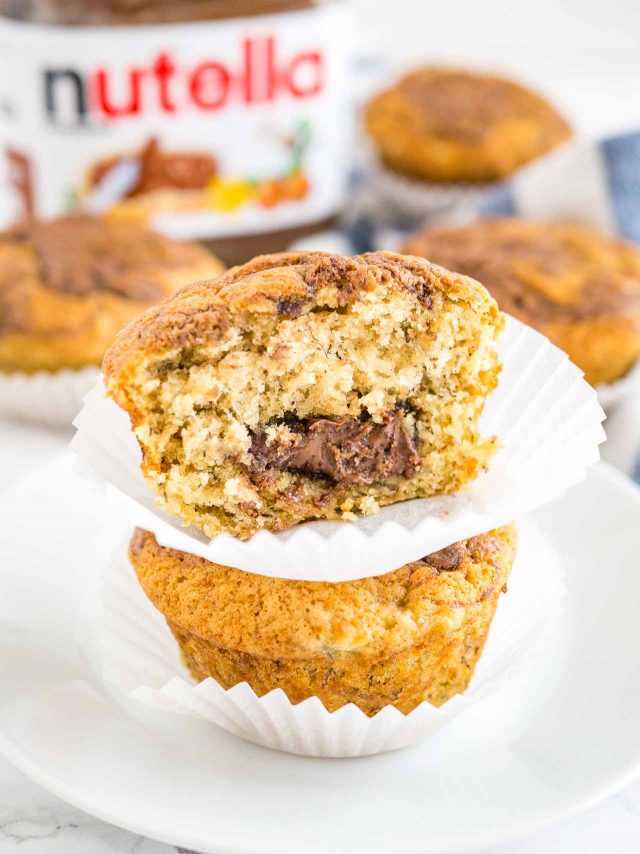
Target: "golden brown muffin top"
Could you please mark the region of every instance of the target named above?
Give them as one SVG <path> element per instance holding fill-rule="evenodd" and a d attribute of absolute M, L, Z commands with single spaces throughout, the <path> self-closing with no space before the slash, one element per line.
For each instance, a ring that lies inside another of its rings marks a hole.
<path fill-rule="evenodd" d="M 405 164 L 408 173 L 421 168 L 432 169 L 435 174 L 422 176 L 434 180 L 491 180 L 509 173 L 519 166 L 550 150 L 571 136 L 571 127 L 544 98 L 512 81 L 498 76 L 447 68 L 425 67 L 408 74 L 390 88 L 380 93 L 371 100 L 365 113 L 365 124 L 384 154 L 392 157 L 391 166 L 401 168 L 399 151 L 409 143 L 417 147 L 431 143 L 455 143 L 470 155 L 474 150 L 489 161 L 482 169 L 494 173 L 475 177 L 470 166 L 468 174 L 459 152 L 437 148 L 433 161 L 424 160 L 419 168 L 409 155 Z M 440 168 L 447 174 L 459 167 L 462 171 L 460 177 L 439 175 Z M 489 148 L 499 141 L 500 148 L 492 154 Z"/>
<path fill-rule="evenodd" d="M 353 651 L 372 655 L 383 654 L 409 646 L 423 635 L 435 610 L 449 607 L 455 620 L 455 611 L 486 599 L 507 577 L 515 551 L 516 533 L 512 524 L 460 542 L 382 576 L 340 583 L 294 581 L 256 575 L 215 564 L 196 556 L 160 546 L 152 534 L 137 528 L 130 544 L 130 559 L 147 597 L 178 628 L 227 648 L 268 657 L 303 657 L 332 650 Z"/>
<path fill-rule="evenodd" d="M 450 300 L 466 302 L 476 312 L 497 318 L 498 312 L 495 302 L 478 282 L 437 267 L 423 259 L 384 252 L 369 253 L 351 257 L 318 252 L 282 253 L 260 256 L 246 264 L 232 268 L 217 279 L 188 285 L 170 298 L 141 315 L 120 334 L 106 355 L 103 367 L 107 384 L 117 382 L 121 371 L 145 356 L 201 346 L 218 339 L 237 321 L 258 315 L 266 315 L 293 318 L 317 309 L 337 310 L 361 298 L 382 283 L 409 292 L 429 310 L 432 306 L 434 291 L 443 291 Z"/>
<path fill-rule="evenodd" d="M 49 221 L 34 221 L 16 226 L 0 234 L 0 331 L 20 331 L 30 329 L 30 301 L 36 290 L 41 300 L 49 293 L 84 299 L 99 295 L 108 295 L 124 301 L 145 305 L 161 299 L 173 290 L 167 283 L 173 276 L 193 270 L 216 267 L 216 259 L 198 245 L 175 242 L 136 225 L 109 222 L 84 215 L 72 215 Z"/>
<path fill-rule="evenodd" d="M 482 281 L 497 300 L 502 310 L 538 328 L 555 320 L 579 320 L 591 317 L 623 314 L 640 310 L 640 252 L 633 246 L 580 224 L 556 222 L 534 222 L 515 219 L 479 220 L 464 227 L 431 229 L 413 236 L 405 245 L 405 251 L 420 255 Z"/>
<path fill-rule="evenodd" d="M 529 118 L 535 116 L 548 137 L 550 146 L 554 143 L 558 134 L 566 135 L 569 131 L 568 125 L 543 98 L 518 84 L 502 77 L 477 74 L 464 71 L 433 68 L 425 68 L 407 75 L 391 90 L 409 100 L 434 135 L 476 142 L 480 141 L 501 121 L 523 115 Z"/>

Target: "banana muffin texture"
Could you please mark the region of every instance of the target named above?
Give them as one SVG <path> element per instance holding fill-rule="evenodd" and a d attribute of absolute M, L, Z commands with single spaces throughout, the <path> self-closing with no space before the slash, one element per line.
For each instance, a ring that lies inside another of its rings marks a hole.
<path fill-rule="evenodd" d="M 571 128 L 546 100 L 512 81 L 499 77 L 446 68 L 426 67 L 408 74 L 392 87 L 376 95 L 368 104 L 365 115 L 365 125 L 386 165 L 399 173 L 432 182 L 489 182 L 508 176 L 520 167 L 552 149 L 571 136 Z"/>
<path fill-rule="evenodd" d="M 504 310 L 544 333 L 580 367 L 591 384 L 610 383 L 624 376 L 640 356 L 640 254 L 634 246 L 602 234 L 591 228 L 575 223 L 526 221 L 513 219 L 479 221 L 463 227 L 434 229 L 416 235 L 407 242 L 404 249 L 481 280 Z"/>
<path fill-rule="evenodd" d="M 216 258 L 199 246 L 174 242 L 137 226 L 115 224 L 87 216 L 75 215 L 50 221 L 30 222 L 0 233 L 0 372 L 58 371 L 65 368 L 76 369 L 91 365 L 99 366 L 107 348 L 113 341 L 118 331 L 142 311 L 191 281 L 218 275 L 224 268 Z"/>
<path fill-rule="evenodd" d="M 466 689 L 486 640 L 501 591 L 505 591 L 516 550 L 515 527 L 507 526 L 455 544 L 380 577 L 340 583 L 308 582 L 269 578 L 214 564 L 193 555 L 159 546 L 151 533 L 138 529 L 130 542 L 130 560 L 146 595 L 165 618 L 180 647 L 184 663 L 198 682 L 210 676 L 226 689 L 246 681 L 259 696 L 280 687 L 294 704 L 316 695 L 330 712 L 352 701 L 370 717 L 389 704 L 407 714 L 423 701 L 439 706 Z"/>
<path fill-rule="evenodd" d="M 213 281 L 194 284 L 140 317 L 121 333 L 104 360 L 107 392 L 128 412 L 143 453 L 142 467 L 163 508 L 212 536 L 224 530 L 244 539 L 261 529 L 282 530 L 308 518 L 352 519 L 355 513 L 372 513 L 381 505 L 424 495 L 454 492 L 482 471 L 495 447 L 494 438 L 482 438 L 477 425 L 488 393 L 497 385 L 499 366 L 494 341 L 504 322 L 495 303 L 479 283 L 447 272 L 420 259 L 377 252 L 355 258 L 318 253 L 261 256 Z"/>

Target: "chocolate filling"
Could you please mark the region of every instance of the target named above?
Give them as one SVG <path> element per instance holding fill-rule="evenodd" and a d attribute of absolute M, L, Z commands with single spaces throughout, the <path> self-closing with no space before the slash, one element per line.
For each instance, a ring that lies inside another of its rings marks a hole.
<path fill-rule="evenodd" d="M 462 542 L 456 542 L 436 552 L 430 554 L 422 558 L 421 562 L 431 566 L 439 572 L 446 571 L 444 572 L 453 571 L 457 569 L 465 555 L 465 544 Z"/>
<path fill-rule="evenodd" d="M 296 471 L 311 477 L 322 477 L 339 484 L 369 484 L 393 476 L 411 477 L 420 460 L 417 451 L 417 437 L 409 434 L 404 425 L 402 411 L 385 414 L 381 423 L 350 418 L 315 418 L 286 422 L 293 440 L 285 446 L 276 441 L 269 444 L 264 433 L 253 433 L 251 451 L 253 458 L 252 470 L 257 473 L 278 470 Z"/>

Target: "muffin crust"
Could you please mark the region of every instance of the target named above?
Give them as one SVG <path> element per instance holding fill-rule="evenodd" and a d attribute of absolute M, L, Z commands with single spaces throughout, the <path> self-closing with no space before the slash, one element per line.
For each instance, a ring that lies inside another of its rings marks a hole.
<path fill-rule="evenodd" d="M 499 596 L 506 587 L 515 552 L 515 527 L 507 526 L 451 546 L 383 576 L 342 583 L 306 582 L 270 578 L 211 563 L 196 556 L 160 546 L 151 533 L 137 529 L 130 543 L 130 559 L 146 596 L 164 616 L 179 644 L 187 667 L 198 681 L 211 676 L 226 688 L 246 680 L 259 695 L 281 687 L 293 703 L 317 695 L 330 711 L 352 701 L 370 716 L 391 703 L 406 714 L 424 700 L 439 705 L 466 688 L 486 639 Z"/>
<path fill-rule="evenodd" d="M 0 235 L 0 370 L 7 372 L 77 368 L 100 363 L 107 347 L 121 328 L 140 312 L 193 279 L 218 275 L 224 269 L 217 259 L 198 246 L 174 242 L 138 227 L 111 224 L 98 219 L 77 215 L 46 222 L 32 222 L 17 226 Z"/>
<path fill-rule="evenodd" d="M 498 302 L 502 310 L 522 320 L 545 334 L 556 344 L 585 372 L 586 379 L 592 384 L 609 383 L 623 376 L 640 356 L 640 253 L 632 245 L 602 234 L 593 229 L 579 224 L 556 222 L 530 222 L 514 219 L 479 221 L 464 227 L 427 230 L 410 238 L 405 245 L 405 251 L 420 255 L 482 281 Z"/>
<path fill-rule="evenodd" d="M 521 166 L 552 149 L 572 135 L 569 125 L 542 97 L 507 79 L 446 68 L 427 67 L 408 74 L 392 87 L 374 97 L 368 105 L 365 116 L 366 127 L 387 166 L 402 174 L 433 182 L 488 182 L 505 177 Z"/>

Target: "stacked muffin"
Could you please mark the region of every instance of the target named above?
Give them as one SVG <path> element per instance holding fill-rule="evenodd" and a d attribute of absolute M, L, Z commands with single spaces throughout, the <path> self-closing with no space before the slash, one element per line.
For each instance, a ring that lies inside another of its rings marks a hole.
<path fill-rule="evenodd" d="M 159 545 L 152 534 L 138 529 L 130 542 L 129 557 L 144 592 L 165 618 L 180 647 L 184 662 L 197 682 L 212 676 L 225 689 L 246 681 L 259 696 L 281 687 L 293 704 L 316 695 L 330 712 L 352 702 L 370 717 L 389 704 L 407 714 L 424 701 L 439 706 L 467 687 L 483 649 L 501 592 L 505 592 L 515 553 L 515 527 L 507 526 L 455 544 L 384 575 L 350 582 L 331 583 L 285 580 L 247 573 Z"/>
<path fill-rule="evenodd" d="M 212 281 L 192 285 L 141 316 L 120 334 L 103 362 L 107 392 L 129 415 L 143 455 L 142 470 L 163 509 L 212 537 L 224 532 L 245 540 L 260 530 L 281 531 L 310 519 L 352 519 L 405 499 L 457 492 L 487 467 L 496 439 L 480 435 L 479 421 L 488 394 L 495 388 L 500 367 L 494 345 L 504 321 L 495 303 L 479 283 L 411 257 L 379 252 L 353 258 L 316 253 L 263 256 Z M 510 525 L 452 545 L 381 576 L 342 583 L 291 581 L 251 574 L 160 545 L 149 531 L 136 531 L 130 545 L 130 558 L 145 593 L 164 615 L 196 680 L 211 676 L 226 689 L 245 680 L 259 696 L 280 687 L 293 703 L 317 695 L 331 712 L 352 701 L 369 716 L 390 703 L 406 714 L 424 700 L 439 705 L 467 687 L 487 636 L 500 593 L 505 588 L 515 553 L 515 532 Z"/>

